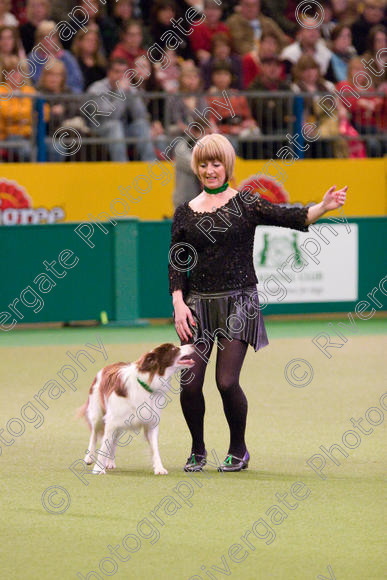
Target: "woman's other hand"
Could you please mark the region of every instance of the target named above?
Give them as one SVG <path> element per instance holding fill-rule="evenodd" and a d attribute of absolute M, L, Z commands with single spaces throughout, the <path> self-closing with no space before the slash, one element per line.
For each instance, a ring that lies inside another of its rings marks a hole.
<path fill-rule="evenodd" d="M 182 341 L 187 341 L 192 337 L 192 333 L 189 327 L 189 323 L 194 326 L 197 326 L 193 318 L 192 313 L 188 306 L 182 301 L 180 301 L 174 305 L 175 321 L 175 326 L 177 333 Z"/>
<path fill-rule="evenodd" d="M 339 208 L 339 207 L 343 206 L 346 200 L 346 194 L 348 186 L 343 187 L 342 189 L 336 190 L 336 186 L 332 186 L 325 194 L 322 202 L 322 206 L 325 212 L 332 211 Z"/>

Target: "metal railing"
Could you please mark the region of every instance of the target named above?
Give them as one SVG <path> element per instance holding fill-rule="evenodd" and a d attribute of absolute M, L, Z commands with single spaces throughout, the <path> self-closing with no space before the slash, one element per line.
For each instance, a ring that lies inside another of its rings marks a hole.
<path fill-rule="evenodd" d="M 35 94 L 30 96 L 13 95 L 11 109 L 4 101 L 0 105 L 0 162 L 31 161 L 104 161 L 115 160 L 117 146 L 126 151 L 128 161 L 143 159 L 141 146 L 151 139 L 155 157 L 163 158 L 163 153 L 177 136 L 189 140 L 182 128 L 176 124 L 176 111 L 172 105 L 187 95 L 150 92 L 140 94 L 146 107 L 145 124 L 145 133 L 135 135 L 125 134 L 125 129 L 138 120 L 130 117 L 131 94 L 126 95 L 128 106 L 128 118 L 123 121 L 114 118 L 114 103 L 120 101 L 112 101 L 112 116 L 95 115 L 98 128 L 81 109 L 91 99 L 98 101 L 99 97 L 89 94 L 78 95 L 70 94 L 53 95 Z M 379 93 L 368 93 L 361 98 L 378 98 L 381 104 L 373 114 L 346 108 L 350 127 L 355 133 L 343 132 L 336 121 L 322 110 L 318 110 L 318 101 L 325 95 L 296 94 L 289 92 L 262 92 L 242 91 L 237 96 L 245 97 L 259 129 L 242 131 L 231 138 L 240 156 L 247 159 L 279 159 L 284 147 L 293 152 L 295 158 L 329 158 L 349 156 L 350 146 L 357 145 L 363 147 L 367 156 L 380 157 L 387 153 L 387 98 Z M 302 134 L 304 122 L 315 122 L 323 136 L 313 141 L 305 139 Z M 220 120 L 215 118 L 221 132 L 223 127 L 229 137 L 229 126 L 239 127 L 243 121 L 235 111 L 234 121 L 225 117 Z M 108 128 L 107 121 L 121 125 L 122 133 L 117 138 Z M 152 125 L 159 121 L 157 135 L 149 136 Z M 290 139 L 298 134 L 298 147 Z M 230 98 L 234 95 L 231 90 L 227 92 Z M 222 94 L 210 96 L 222 98 Z M 207 108 L 207 119 L 211 121 Z"/>

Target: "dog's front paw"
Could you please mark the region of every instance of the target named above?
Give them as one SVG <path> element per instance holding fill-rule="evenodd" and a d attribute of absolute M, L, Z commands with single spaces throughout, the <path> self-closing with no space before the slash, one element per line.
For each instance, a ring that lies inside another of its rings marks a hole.
<path fill-rule="evenodd" d="M 162 466 L 154 469 L 154 474 L 157 475 L 167 475 L 168 473 L 168 471 Z"/>

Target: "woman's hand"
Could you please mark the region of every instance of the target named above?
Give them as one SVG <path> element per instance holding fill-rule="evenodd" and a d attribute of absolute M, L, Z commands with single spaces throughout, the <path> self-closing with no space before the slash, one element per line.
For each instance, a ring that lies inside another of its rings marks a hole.
<path fill-rule="evenodd" d="M 327 212 L 335 210 L 344 205 L 346 198 L 346 194 L 348 187 L 346 186 L 339 190 L 336 190 L 336 186 L 332 186 L 326 193 L 322 201 L 318 204 L 312 206 L 308 208 L 307 219 L 306 217 L 305 225 L 309 225 L 316 222 L 320 218 Z"/>
<path fill-rule="evenodd" d="M 348 186 L 343 187 L 342 189 L 336 190 L 336 186 L 332 186 L 325 194 L 322 203 L 322 208 L 325 212 L 332 211 L 339 208 L 339 207 L 343 206 L 346 200 L 346 194 Z"/>
<path fill-rule="evenodd" d="M 192 337 L 192 333 L 189 327 L 188 321 L 191 325 L 196 326 L 196 324 L 193 318 L 192 313 L 188 306 L 182 300 L 175 304 L 174 307 L 175 318 L 174 316 L 176 330 L 179 336 L 182 341 L 186 341 Z"/>

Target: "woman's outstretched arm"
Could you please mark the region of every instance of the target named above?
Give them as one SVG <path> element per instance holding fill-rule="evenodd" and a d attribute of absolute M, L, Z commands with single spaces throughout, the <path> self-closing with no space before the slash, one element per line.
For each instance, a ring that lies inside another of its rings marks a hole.
<path fill-rule="evenodd" d="M 305 225 L 309 225 L 315 222 L 320 218 L 327 212 L 335 210 L 344 205 L 346 198 L 346 194 L 348 187 L 346 186 L 341 189 L 336 190 L 336 186 L 332 186 L 326 193 L 322 201 L 318 204 L 309 207 L 306 220 Z"/>

